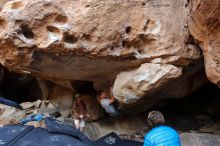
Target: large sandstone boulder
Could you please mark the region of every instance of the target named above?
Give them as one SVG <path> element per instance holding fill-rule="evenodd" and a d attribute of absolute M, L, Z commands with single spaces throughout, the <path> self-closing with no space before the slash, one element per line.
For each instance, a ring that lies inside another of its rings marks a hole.
<path fill-rule="evenodd" d="M 220 1 L 218 0 L 192 0 L 191 3 L 192 4 L 191 13 L 189 20 L 189 28 L 190 32 L 193 36 L 195 39 L 196 43 L 198 43 L 201 48 L 202 48 L 205 60 L 205 65 L 207 77 L 208 77 L 210 81 L 220 86 L 220 63 L 219 65 L 220 58 L 219 54 L 220 50 Z"/>
<path fill-rule="evenodd" d="M 15 0 L 4 4 L 0 14 L 0 63 L 11 70 L 22 73 L 26 73 L 52 81 L 69 89 L 65 91 L 65 97 L 70 101 L 71 92 L 75 90 L 71 87 L 79 81 L 91 81 L 97 90 L 109 87 L 117 76 L 113 89 L 113 93 L 120 104 L 144 103 L 145 99 L 153 99 L 152 101 L 146 100 L 151 105 L 163 97 L 159 96 L 153 97 L 150 95 L 156 94 L 161 90 L 169 89 L 169 85 L 175 86 L 169 83 L 175 83 L 176 77 L 181 77 L 184 82 L 184 88 L 190 88 L 193 86 L 185 83 L 184 79 L 189 79 L 190 72 L 194 72 L 198 71 L 196 66 L 201 63 L 196 63 L 192 70 L 188 69 L 190 64 L 202 57 L 199 48 L 195 45 L 190 36 L 188 30 L 189 2 L 186 0 L 149 1 L 141 0 L 134 0 L 130 1 L 120 0 L 115 1 L 109 0 L 83 0 L 79 1 L 65 0 Z M 53 90 L 53 98 L 60 98 L 60 100 L 64 100 L 62 89 L 57 89 L 57 91 Z M 148 79 L 133 84 L 136 79 L 135 73 L 138 72 Z M 43 82 L 40 82 L 40 88 L 44 89 L 43 94 L 44 98 L 50 96 Z M 178 97 L 178 94 L 185 95 L 184 93 L 176 92 Z M 127 93 L 132 95 L 127 96 Z M 203 83 L 204 79 L 200 82 Z"/>
<path fill-rule="evenodd" d="M 165 2 L 140 0 L 128 1 L 121 0 L 117 1 L 105 0 L 101 2 L 97 0 L 92 1 L 88 0 L 77 1 L 67 0 L 55 0 L 51 1 L 33 0 L 14 0 L 4 5 L 0 15 L 0 45 L 1 49 L 0 56 L 0 62 L 10 69 L 21 71 L 29 72 L 34 75 L 46 78 L 51 78 L 73 80 L 84 80 L 93 81 L 96 88 L 101 88 L 114 79 L 117 74 L 126 69 L 137 67 L 145 62 L 150 62 L 156 59 L 156 62 L 170 64 L 174 64 L 178 66 L 186 66 L 190 61 L 199 57 L 199 52 L 197 48 L 188 43 L 189 34 L 186 28 L 188 10 L 185 6 L 188 1 L 176 0 L 178 1 L 169 0 Z"/>
<path fill-rule="evenodd" d="M 181 68 L 178 68 L 172 65 L 168 65 L 164 64 L 163 65 L 159 64 L 146 63 L 141 65 L 141 67 L 135 70 L 131 71 L 123 72 L 118 75 L 114 84 L 113 92 L 115 97 L 122 103 L 133 103 L 140 99 L 141 97 L 149 95 L 152 91 L 158 91 L 162 87 L 172 80 L 180 76 L 181 76 L 182 72 Z"/>
<path fill-rule="evenodd" d="M 118 107 L 120 111 L 129 114 L 134 114 L 141 113 L 151 108 L 156 105 L 157 106 L 166 102 L 165 99 L 172 98 L 182 98 L 187 96 L 207 82 L 206 74 L 205 73 L 203 63 L 198 63 L 190 65 L 182 71 L 182 76 L 178 77 L 180 70 L 174 66 L 158 65 L 158 67 L 161 66 L 161 68 L 155 71 L 151 70 L 152 71 L 145 71 L 140 69 L 144 67 L 144 65 L 138 69 L 133 71 L 128 72 L 124 72 L 118 75 L 116 79 L 115 86 L 113 89 L 115 97 L 120 101 L 120 106 Z M 141 77 L 149 77 L 144 80 L 136 80 Z M 130 72 L 129 80 L 127 76 L 123 76 L 123 74 L 129 74 Z M 169 68 L 174 70 L 167 72 Z M 155 77 L 161 76 L 162 77 L 159 79 Z M 157 86 L 158 83 L 161 86 Z M 147 65 L 151 66 L 152 64 Z"/>

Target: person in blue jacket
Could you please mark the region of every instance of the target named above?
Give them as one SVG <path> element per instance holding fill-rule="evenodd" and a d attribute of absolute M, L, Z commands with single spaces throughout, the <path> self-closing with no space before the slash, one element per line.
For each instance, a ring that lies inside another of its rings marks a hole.
<path fill-rule="evenodd" d="M 178 134 L 174 129 L 170 127 L 165 125 L 165 121 L 164 117 L 162 113 L 158 111 L 151 111 L 148 116 L 147 122 L 148 126 L 151 130 L 145 135 L 144 140 L 144 146 L 181 146 L 180 139 Z"/>

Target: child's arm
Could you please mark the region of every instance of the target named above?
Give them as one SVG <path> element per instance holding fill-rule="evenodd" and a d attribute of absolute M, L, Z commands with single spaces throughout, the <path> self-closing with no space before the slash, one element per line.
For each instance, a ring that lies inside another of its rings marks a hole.
<path fill-rule="evenodd" d="M 115 100 L 114 96 L 111 96 L 110 103 L 110 104 L 114 102 Z"/>
<path fill-rule="evenodd" d="M 110 104 L 114 102 L 115 101 L 115 97 L 113 95 L 113 87 L 110 87 L 110 93 L 111 99 L 110 100 Z"/>

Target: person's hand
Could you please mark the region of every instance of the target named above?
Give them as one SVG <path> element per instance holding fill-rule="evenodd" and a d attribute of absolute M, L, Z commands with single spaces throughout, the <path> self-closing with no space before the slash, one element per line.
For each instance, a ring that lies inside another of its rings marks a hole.
<path fill-rule="evenodd" d="M 85 117 L 82 115 L 80 115 L 80 118 L 83 119 Z"/>

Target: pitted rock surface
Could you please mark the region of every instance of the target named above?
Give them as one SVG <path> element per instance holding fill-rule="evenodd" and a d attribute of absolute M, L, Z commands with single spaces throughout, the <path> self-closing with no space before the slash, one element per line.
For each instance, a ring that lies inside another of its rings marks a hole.
<path fill-rule="evenodd" d="M 178 73 L 167 78 L 159 75 L 158 81 L 149 86 L 145 85 L 144 91 L 137 91 L 134 97 L 139 97 L 133 101 L 138 101 L 151 93 L 157 93 L 159 89 L 166 87 L 178 77 L 185 76 L 186 72 L 181 72 L 195 61 L 202 62 L 199 47 L 193 42 L 188 30 L 188 19 L 190 14 L 191 6 L 187 0 L 148 1 L 142 0 L 135 0 L 131 1 L 121 0 L 116 1 L 108 0 L 100 1 L 96 0 L 13 0 L 3 4 L 0 14 L 0 63 L 11 70 L 22 73 L 28 73 L 34 76 L 49 80 L 71 89 L 71 82 L 78 81 L 89 81 L 93 82 L 94 88 L 98 90 L 108 88 L 113 84 L 116 77 L 118 78 L 122 72 L 138 70 L 143 65 L 147 63 L 151 64 L 150 72 L 163 72 L 163 68 L 158 68 L 158 66 L 171 66 L 178 69 Z M 120 99 L 120 95 L 114 89 L 113 94 L 117 96 L 119 103 L 125 103 Z M 148 82 L 154 82 L 155 77 L 149 76 Z M 126 105 L 134 102 L 126 101 Z M 132 76 L 127 80 L 134 80 Z M 143 70 L 147 75 L 149 71 Z M 193 64 L 196 66 L 201 63 Z M 168 71 L 167 74 L 173 74 Z"/>

